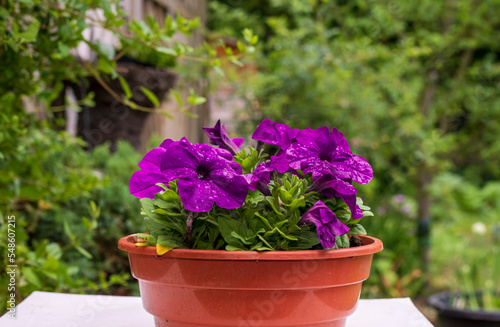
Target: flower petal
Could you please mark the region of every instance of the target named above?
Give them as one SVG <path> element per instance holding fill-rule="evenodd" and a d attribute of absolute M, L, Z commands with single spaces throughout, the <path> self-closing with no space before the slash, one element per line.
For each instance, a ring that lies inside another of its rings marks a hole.
<path fill-rule="evenodd" d="M 330 131 L 328 127 L 324 126 L 314 130 L 308 127 L 304 130 L 299 131 L 295 139 L 300 143 L 308 148 L 318 154 L 321 152 L 322 148 L 328 145 L 329 133 Z"/>
<path fill-rule="evenodd" d="M 219 170 L 217 171 L 213 171 L 210 175 L 210 179 L 212 183 L 212 188 L 216 194 L 215 201 L 219 207 L 227 209 L 233 209 L 241 206 L 245 200 L 248 193 L 249 186 L 245 178 L 240 175 L 235 175 L 230 179 L 224 170 Z"/>
<path fill-rule="evenodd" d="M 233 155 L 237 153 L 242 143 L 241 139 L 235 139 L 231 140 L 228 136 L 227 131 L 226 133 L 225 125 L 221 124 L 219 119 L 216 124 L 213 128 L 203 127 L 203 129 L 209 138 L 210 144 L 216 145 L 228 151 Z M 240 144 L 238 145 L 232 141 L 235 140 Z"/>
<path fill-rule="evenodd" d="M 299 131 L 300 130 L 294 129 L 290 129 L 288 125 L 284 124 L 276 123 L 269 119 L 264 119 L 257 127 L 255 131 L 252 136 L 252 139 L 260 141 L 268 144 L 279 145 L 282 150 L 286 150 Z"/>
<path fill-rule="evenodd" d="M 210 211 L 214 204 L 217 195 L 213 187 L 211 182 L 207 180 L 200 180 L 196 177 L 190 178 L 181 178 L 178 182 L 178 186 L 179 194 L 182 200 L 183 205 L 185 209 L 195 212 L 205 212 Z"/>
<path fill-rule="evenodd" d="M 354 155 L 347 163 L 347 166 L 350 168 L 353 180 L 361 184 L 366 184 L 370 182 L 373 177 L 373 170 L 371 166 L 363 157 Z"/>
<path fill-rule="evenodd" d="M 232 138 L 231 140 L 238 148 L 242 148 L 241 147 L 244 143 L 244 139 L 242 138 Z"/>
<path fill-rule="evenodd" d="M 271 156 L 270 164 L 270 168 L 275 169 L 276 169 L 279 174 L 287 172 L 290 168 L 290 166 L 285 154 L 283 154 L 279 156 Z"/>
<path fill-rule="evenodd" d="M 140 170 L 132 174 L 129 184 L 129 187 L 131 194 L 139 198 L 149 198 L 153 199 L 156 193 L 164 190 L 160 186 L 154 185 L 158 183 L 163 183 L 167 184 L 170 180 L 161 174 Z"/>
<path fill-rule="evenodd" d="M 339 195 L 348 206 L 350 210 L 352 215 L 352 219 L 358 219 L 363 217 L 363 213 L 361 209 L 359 207 L 356 202 L 356 195 L 351 195 L 343 194 L 339 193 Z"/>
<path fill-rule="evenodd" d="M 160 173 L 160 163 L 162 159 L 163 156 L 167 150 L 163 147 L 157 147 L 148 152 L 139 163 L 138 166 L 144 171 L 155 172 Z"/>
<path fill-rule="evenodd" d="M 179 141 L 174 141 L 170 139 L 166 139 L 161 143 L 160 147 L 167 149 L 172 145 L 179 143 L 177 142 Z"/>
<path fill-rule="evenodd" d="M 286 157 L 289 163 L 289 166 L 295 169 L 303 169 L 313 165 L 320 161 L 318 158 L 318 153 L 306 145 L 297 142 L 291 144 L 286 151 Z"/>
<path fill-rule="evenodd" d="M 319 200 L 316 204 L 303 215 L 300 221 L 303 224 L 312 223 L 316 225 L 318 237 L 323 248 L 331 248 L 335 246 L 335 236 L 345 235 L 350 229 L 349 227 L 338 220 L 334 212 L 327 206 L 323 202 Z"/>
<path fill-rule="evenodd" d="M 160 167 L 161 171 L 167 178 L 171 179 L 176 179 L 180 178 L 187 177 L 197 176 L 196 169 L 198 167 L 200 160 L 200 156 L 197 151 L 193 151 L 192 146 L 187 146 L 179 144 L 171 146 L 163 157 L 160 163 Z"/>
<path fill-rule="evenodd" d="M 342 180 L 338 178 L 332 174 L 326 174 L 315 180 L 313 184 L 309 188 L 305 193 L 314 192 L 318 192 L 323 194 L 330 198 L 333 197 L 338 196 L 338 193 L 346 195 L 355 195 L 357 191 L 355 187 L 349 183 Z"/>
<path fill-rule="evenodd" d="M 320 243 L 324 249 L 329 249 L 334 247 L 335 245 L 335 236 L 326 225 L 322 225 L 318 227 L 317 228 L 317 232 Z"/>

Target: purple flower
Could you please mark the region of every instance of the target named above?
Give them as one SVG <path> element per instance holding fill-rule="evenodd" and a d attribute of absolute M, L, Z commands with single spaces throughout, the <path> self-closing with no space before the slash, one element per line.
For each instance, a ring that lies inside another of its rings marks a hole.
<path fill-rule="evenodd" d="M 351 211 L 352 217 L 354 219 L 358 219 L 363 217 L 363 212 L 359 207 L 356 202 L 356 194 L 357 190 L 353 185 L 339 178 L 332 173 L 328 173 L 323 175 L 315 180 L 313 184 L 309 188 L 305 193 L 316 192 L 321 193 L 325 195 L 330 198 L 333 197 L 340 197 L 348 206 Z"/>
<path fill-rule="evenodd" d="M 309 128 L 300 131 L 286 151 L 286 156 L 289 162 L 291 168 L 300 169 L 306 174 L 313 173 L 313 177 L 317 178 L 322 176 L 322 172 L 327 171 L 334 171 L 337 176 L 346 180 L 352 180 L 362 184 L 368 183 L 373 178 L 373 172 L 371 167 L 364 158 L 352 154 L 347 142 L 342 133 L 335 128 L 330 131 L 328 127 L 325 126 L 314 130 Z"/>
<path fill-rule="evenodd" d="M 268 185 L 271 178 L 271 174 L 274 169 L 271 165 L 270 161 L 262 163 L 256 167 L 252 173 L 244 175 L 244 177 L 247 181 L 250 190 L 257 190 L 267 196 L 271 195 Z"/>
<path fill-rule="evenodd" d="M 399 203 L 404 203 L 406 199 L 405 195 L 401 194 L 398 194 L 393 197 L 394 202 Z"/>
<path fill-rule="evenodd" d="M 346 234 L 350 229 L 347 225 L 343 224 L 336 216 L 334 212 L 321 201 L 319 199 L 315 205 L 304 214 L 299 222 L 300 225 L 315 224 L 319 240 L 323 248 L 327 249 L 335 247 L 335 236 L 340 236 Z"/>
<path fill-rule="evenodd" d="M 244 138 L 238 138 L 230 139 L 227 134 L 225 127 L 226 126 L 221 124 L 219 119 L 216 124 L 213 128 L 203 127 L 203 129 L 209 138 L 210 144 L 216 145 L 231 152 L 233 156 L 237 153 L 244 142 Z"/>
<path fill-rule="evenodd" d="M 138 164 L 141 170 L 137 171 L 132 175 L 129 183 L 129 187 L 131 194 L 139 198 L 154 198 L 155 194 L 163 190 L 161 187 L 156 185 L 158 183 L 168 183 L 170 180 L 161 173 L 160 167 L 160 163 L 163 156 L 172 145 L 180 144 L 178 143 L 180 142 L 167 139 L 160 145 L 161 146 L 150 150 Z"/>
<path fill-rule="evenodd" d="M 252 173 L 244 175 L 248 183 L 251 190 L 258 190 L 265 195 L 271 196 L 268 186 L 270 181 L 272 172 L 275 170 L 279 173 L 283 173 L 289 171 L 289 167 L 288 162 L 284 156 L 272 156 L 270 161 L 264 162 L 258 165 Z"/>
<path fill-rule="evenodd" d="M 186 140 L 181 140 L 179 144 L 171 146 L 163 157 L 160 163 L 161 172 L 170 180 L 178 179 L 179 194 L 185 209 L 196 212 L 207 212 L 213 207 L 214 203 L 221 208 L 230 209 L 236 208 L 242 205 L 248 192 L 248 183 L 241 174 L 242 170 L 238 163 L 228 159 L 228 152 L 224 150 L 215 148 L 202 144 L 193 145 Z"/>
<path fill-rule="evenodd" d="M 264 119 L 257 127 L 255 131 L 252 136 L 252 139 L 260 141 L 269 144 L 275 145 L 279 145 L 282 150 L 286 150 L 291 143 L 293 139 L 299 131 L 298 129 L 291 129 L 285 124 L 276 123 L 269 119 Z"/>

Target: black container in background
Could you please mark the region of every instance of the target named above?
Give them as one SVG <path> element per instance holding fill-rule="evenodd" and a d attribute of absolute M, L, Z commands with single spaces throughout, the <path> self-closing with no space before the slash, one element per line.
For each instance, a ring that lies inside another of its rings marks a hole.
<path fill-rule="evenodd" d="M 450 292 L 442 292 L 444 293 L 435 294 L 429 297 L 428 302 L 430 305 L 438 311 L 440 327 L 500 327 L 500 312 L 475 311 L 463 309 L 455 309 L 450 306 Z"/>

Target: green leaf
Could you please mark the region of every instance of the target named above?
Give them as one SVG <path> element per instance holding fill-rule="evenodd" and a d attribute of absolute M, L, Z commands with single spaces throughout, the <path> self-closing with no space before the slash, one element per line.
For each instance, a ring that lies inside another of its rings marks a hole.
<path fill-rule="evenodd" d="M 305 199 L 302 195 L 300 198 L 295 199 L 288 205 L 287 206 L 289 209 L 289 211 L 294 211 L 302 207 L 305 207 L 306 203 Z"/>
<path fill-rule="evenodd" d="M 374 215 L 371 211 L 363 211 L 363 217 L 375 216 Z"/>
<path fill-rule="evenodd" d="M 161 224 L 165 223 L 166 218 L 158 213 L 154 211 L 158 209 L 154 206 L 154 201 L 153 199 L 145 198 L 141 198 L 140 201 L 144 214 L 148 216 L 148 217 Z"/>
<path fill-rule="evenodd" d="M 232 245 L 227 244 L 229 245 L 226 245 L 225 249 L 228 251 L 242 251 L 246 250 Z"/>
<path fill-rule="evenodd" d="M 280 219 L 284 218 L 285 215 L 277 210 L 277 209 L 274 203 L 274 198 L 270 196 L 267 196 L 266 199 L 267 201 L 270 205 L 274 211 L 278 216 Z"/>
<path fill-rule="evenodd" d="M 206 42 L 203 43 L 206 50 L 210 56 L 215 57 L 217 53 L 216 50 L 215 50 Z"/>
<path fill-rule="evenodd" d="M 221 235 L 224 239 L 226 243 L 240 248 L 246 248 L 245 245 L 249 245 L 253 244 L 252 239 L 256 237 L 253 233 L 252 229 L 248 228 L 245 220 L 238 220 L 228 217 L 219 217 L 218 222 Z"/>
<path fill-rule="evenodd" d="M 265 233 L 266 236 L 270 235 L 275 232 L 277 232 L 283 237 L 289 240 L 296 241 L 298 240 L 298 238 L 294 236 L 286 234 L 277 227 L 276 227 L 271 231 L 269 231 Z"/>
<path fill-rule="evenodd" d="M 349 239 L 347 235 L 348 234 L 346 234 L 339 236 L 335 236 L 335 245 L 334 249 L 339 248 L 349 248 L 350 246 Z"/>
<path fill-rule="evenodd" d="M 163 232 L 166 228 L 164 225 L 159 223 L 152 219 L 148 217 L 145 217 L 144 220 L 144 224 L 146 231 L 152 234 L 157 235 Z"/>
<path fill-rule="evenodd" d="M 230 62 L 237 66 L 242 67 L 244 66 L 244 64 L 238 60 L 236 59 L 231 59 Z"/>
<path fill-rule="evenodd" d="M 310 249 L 314 246 L 320 243 L 316 232 L 311 231 L 307 230 L 301 230 L 297 232 L 296 231 L 295 236 L 297 236 L 298 240 L 297 242 L 293 242 L 289 247 L 289 250 L 295 250 Z"/>
<path fill-rule="evenodd" d="M 158 107 L 160 104 L 159 100 L 158 99 L 154 93 L 146 88 L 141 86 L 140 88 L 141 90 L 152 103 L 153 103 L 154 107 Z"/>
<path fill-rule="evenodd" d="M 266 239 L 262 236 L 259 234 L 257 234 L 258 237 L 264 244 L 268 246 L 270 250 L 275 251 L 276 249 L 270 245 Z"/>
<path fill-rule="evenodd" d="M 32 284 L 38 288 L 41 288 L 42 286 L 41 282 L 38 276 L 36 275 L 31 267 L 23 267 L 21 271 L 22 273 L 22 277 L 27 280 L 30 284 Z"/>
<path fill-rule="evenodd" d="M 101 57 L 99 58 L 98 59 L 97 66 L 100 71 L 104 73 L 118 76 L 118 74 L 116 72 L 115 68 L 112 63 L 109 62 L 106 58 L 102 57 Z"/>
<path fill-rule="evenodd" d="M 165 206 L 165 203 L 173 204 L 180 208 L 181 199 L 179 195 L 174 191 L 170 189 L 166 189 L 166 190 L 156 194 L 152 204 L 156 205 L 162 208 Z"/>
<path fill-rule="evenodd" d="M 82 217 L 82 222 L 86 229 L 91 230 L 93 228 L 93 224 L 85 217 Z"/>
<path fill-rule="evenodd" d="M 40 26 L 40 22 L 32 16 L 32 21 L 25 31 L 23 33 L 19 33 L 18 36 L 21 39 L 25 42 L 32 42 L 36 41 L 38 34 Z"/>
<path fill-rule="evenodd" d="M 206 98 L 204 97 L 198 96 L 194 94 L 194 90 L 192 88 L 190 91 L 190 95 L 187 99 L 189 104 L 190 103 L 192 105 L 198 105 L 202 104 L 206 102 Z"/>
<path fill-rule="evenodd" d="M 64 57 L 66 57 L 70 55 L 70 50 L 68 46 L 62 42 L 60 41 L 57 42 L 57 43 L 59 51 L 62 55 Z"/>
<path fill-rule="evenodd" d="M 247 245 L 251 245 L 252 243 L 252 242 L 245 238 L 240 235 L 234 231 L 233 231 L 229 234 L 233 237 L 238 239 L 243 243 Z"/>
<path fill-rule="evenodd" d="M 77 246 L 75 247 L 77 251 L 78 251 L 88 259 L 92 259 L 92 255 L 86 250 L 80 246 Z"/>
<path fill-rule="evenodd" d="M 64 229 L 66 234 L 72 241 L 76 239 L 75 235 L 72 232 L 69 226 L 69 224 L 67 220 L 65 220 L 63 221 Z"/>
<path fill-rule="evenodd" d="M 119 81 L 127 99 L 129 99 L 132 97 L 132 93 L 129 85 L 125 79 L 121 76 L 118 76 Z"/>
<path fill-rule="evenodd" d="M 349 232 L 346 234 L 353 235 L 366 235 L 367 233 L 363 226 L 360 224 L 355 224 L 351 225 L 348 225 L 350 228 Z"/>
<path fill-rule="evenodd" d="M 114 47 L 110 44 L 98 41 L 97 42 L 97 47 L 99 52 L 107 58 L 107 59 L 111 61 L 114 57 L 116 53 Z"/>
<path fill-rule="evenodd" d="M 46 249 L 48 257 L 53 257 L 56 259 L 60 259 L 62 255 L 62 251 L 60 246 L 56 243 L 52 242 L 52 243 L 47 244 Z"/>
<path fill-rule="evenodd" d="M 251 29 L 245 28 L 242 32 L 243 36 L 246 42 L 251 43 L 253 36 L 253 31 Z"/>
<path fill-rule="evenodd" d="M 186 246 L 184 242 L 178 238 L 168 235 L 159 235 L 157 239 L 157 244 L 159 244 L 163 246 L 174 248 L 186 248 Z"/>
<path fill-rule="evenodd" d="M 270 224 L 268 220 L 266 219 L 268 218 L 263 217 L 259 212 L 255 212 L 255 216 L 256 216 L 263 222 L 265 227 L 266 227 L 268 231 L 271 231 L 273 228 Z"/>
<path fill-rule="evenodd" d="M 172 218 L 181 219 L 185 217 L 184 213 L 174 212 L 170 210 L 165 210 L 160 208 L 156 208 L 158 209 L 153 210 L 153 212 L 163 216 L 167 216 Z"/>
<path fill-rule="evenodd" d="M 146 244 L 151 245 L 149 246 L 154 246 L 156 243 L 156 239 L 153 235 L 144 233 L 137 233 L 136 236 L 145 240 L 146 240 Z"/>
<path fill-rule="evenodd" d="M 360 209 L 364 211 L 368 211 L 372 209 L 371 208 L 365 205 L 358 205 Z"/>
<path fill-rule="evenodd" d="M 281 200 L 285 205 L 287 204 L 291 204 L 291 203 L 293 199 L 289 192 L 287 191 L 282 187 L 278 188 L 279 196 Z"/>
<path fill-rule="evenodd" d="M 263 246 L 263 242 L 258 242 L 258 243 L 251 247 L 250 250 L 253 251 L 260 251 L 260 250 Z"/>
<path fill-rule="evenodd" d="M 171 48 L 165 47 L 159 47 L 155 49 L 158 50 L 156 51 L 163 53 L 173 56 L 177 56 L 177 51 Z"/>
<path fill-rule="evenodd" d="M 220 66 L 216 65 L 215 65 L 213 66 L 212 66 L 215 72 L 222 77 L 226 76 L 225 75 L 223 71 Z"/>
<path fill-rule="evenodd" d="M 188 110 L 182 110 L 181 112 L 185 115 L 192 118 L 197 118 L 200 116 L 197 114 L 193 113 Z"/>
<path fill-rule="evenodd" d="M 174 97 L 179 106 L 182 107 L 184 104 L 181 98 L 178 93 L 174 90 L 170 90 L 171 93 Z"/>

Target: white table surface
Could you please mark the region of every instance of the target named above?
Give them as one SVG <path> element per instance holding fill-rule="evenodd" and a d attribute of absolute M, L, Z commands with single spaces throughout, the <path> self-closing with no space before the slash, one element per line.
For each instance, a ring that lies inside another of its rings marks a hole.
<path fill-rule="evenodd" d="M 143 309 L 140 297 L 109 296 L 99 295 L 83 295 L 41 292 L 34 292 L 16 307 L 16 318 L 12 319 L 6 314 L 0 318 L 0 326 L 15 327 L 89 327 L 97 326 L 104 327 L 154 327 L 153 317 Z M 347 319 L 347 327 L 376 327 L 380 326 L 389 327 L 432 327 L 431 323 L 420 313 L 409 298 L 360 300 L 358 307 L 354 314 Z"/>

